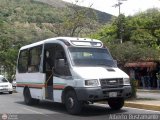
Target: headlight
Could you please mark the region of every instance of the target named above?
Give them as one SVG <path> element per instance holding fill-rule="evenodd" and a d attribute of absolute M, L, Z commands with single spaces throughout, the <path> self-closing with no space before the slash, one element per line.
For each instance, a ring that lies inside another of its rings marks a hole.
<path fill-rule="evenodd" d="M 85 85 L 88 86 L 98 86 L 99 85 L 98 80 L 85 80 Z"/>
<path fill-rule="evenodd" d="M 124 85 L 130 85 L 130 79 L 129 78 L 125 78 L 123 79 Z"/>
<path fill-rule="evenodd" d="M 12 83 L 11 85 L 10 83 L 8 87 L 12 89 Z"/>

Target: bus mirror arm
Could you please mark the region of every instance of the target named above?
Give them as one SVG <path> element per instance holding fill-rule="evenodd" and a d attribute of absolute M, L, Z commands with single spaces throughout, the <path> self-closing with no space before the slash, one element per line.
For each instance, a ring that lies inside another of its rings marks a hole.
<path fill-rule="evenodd" d="M 118 62 L 117 64 L 117 60 L 113 60 L 114 63 L 117 67 Z"/>
<path fill-rule="evenodd" d="M 54 74 L 55 68 L 53 65 L 52 70 L 52 74 Z"/>

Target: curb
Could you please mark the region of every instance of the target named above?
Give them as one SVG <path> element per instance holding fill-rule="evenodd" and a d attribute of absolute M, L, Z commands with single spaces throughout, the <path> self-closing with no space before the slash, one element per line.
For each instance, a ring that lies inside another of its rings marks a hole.
<path fill-rule="evenodd" d="M 124 106 L 126 107 L 137 108 L 142 109 L 151 110 L 160 111 L 160 106 L 148 104 L 137 103 L 129 102 L 125 102 Z"/>
<path fill-rule="evenodd" d="M 154 90 L 142 89 L 137 89 L 137 92 L 142 92 L 155 93 L 160 93 L 160 90 Z"/>

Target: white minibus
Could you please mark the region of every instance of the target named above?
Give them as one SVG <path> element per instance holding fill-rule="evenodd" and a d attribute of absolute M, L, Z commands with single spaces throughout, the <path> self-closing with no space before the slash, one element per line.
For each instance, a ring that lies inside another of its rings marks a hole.
<path fill-rule="evenodd" d="M 67 110 L 70 114 L 79 114 L 84 104 L 94 103 L 100 101 L 108 101 L 109 106 L 113 109 L 117 110 L 122 108 L 124 104 L 125 99 L 131 96 L 131 89 L 129 76 L 124 72 L 118 68 L 109 51 L 103 44 L 101 41 L 93 39 L 85 38 L 63 37 L 57 37 L 48 39 L 28 45 L 24 46 L 20 48 L 17 62 L 16 77 L 17 84 L 16 91 L 23 93 L 25 104 L 30 105 L 35 104 L 39 102 L 39 100 L 44 100 L 62 103 L 64 103 Z"/>

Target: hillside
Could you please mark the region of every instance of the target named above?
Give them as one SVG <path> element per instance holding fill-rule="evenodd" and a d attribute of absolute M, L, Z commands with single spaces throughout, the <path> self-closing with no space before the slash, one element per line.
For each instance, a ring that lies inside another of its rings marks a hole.
<path fill-rule="evenodd" d="M 33 0 L 35 1 L 45 3 L 49 5 L 51 5 L 56 8 L 64 8 L 72 5 L 71 4 L 71 3 L 66 2 L 61 0 Z M 111 20 L 112 16 L 113 15 L 103 12 L 102 12 L 98 10 L 93 9 L 96 14 L 97 14 L 98 22 L 101 23 L 105 23 Z M 82 9 L 86 7 L 76 6 L 79 7 Z"/>
<path fill-rule="evenodd" d="M 61 8 L 68 7 L 66 6 L 70 4 L 70 3 L 60 0 L 32 0 L 36 2 L 41 2 L 46 4 L 51 5 L 54 7 Z"/>
<path fill-rule="evenodd" d="M 1 39 L 5 36 L 7 40 L 11 40 L 13 44 L 17 44 L 17 43 L 21 45 L 37 41 L 51 37 L 60 36 L 66 36 L 73 35 L 73 34 L 68 32 L 75 32 L 74 27 L 79 27 L 77 30 L 77 35 L 84 26 L 81 36 L 85 36 L 93 31 L 94 31 L 100 26 L 107 22 L 111 19 L 111 15 L 95 10 L 90 10 L 90 9 L 77 6 L 73 7 L 79 10 L 77 11 L 80 11 L 79 18 L 74 18 L 77 16 L 76 15 L 72 13 L 72 9 L 73 5 L 68 3 L 61 0 L 1 0 L 0 9 L 0 28 L 1 26 L 0 35 Z M 92 17 L 93 11 L 97 13 L 98 19 L 96 20 L 91 18 L 94 18 Z M 88 11 L 83 17 L 83 14 L 84 10 Z M 80 22 L 78 21 L 82 22 L 79 24 L 75 22 Z"/>

